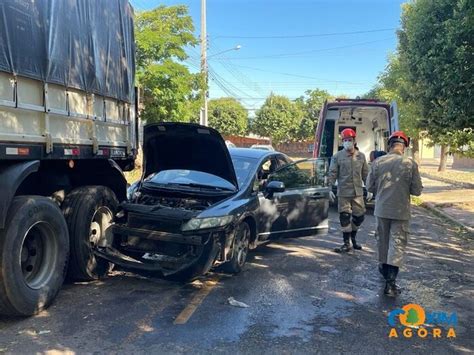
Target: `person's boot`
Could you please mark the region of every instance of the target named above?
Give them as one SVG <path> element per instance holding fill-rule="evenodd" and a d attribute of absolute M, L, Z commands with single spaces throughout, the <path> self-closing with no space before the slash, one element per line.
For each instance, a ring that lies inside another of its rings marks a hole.
<path fill-rule="evenodd" d="M 355 250 L 361 250 L 362 248 L 362 246 L 356 242 L 356 237 L 357 231 L 352 231 L 351 233 L 351 237 L 352 245 Z"/>
<path fill-rule="evenodd" d="M 395 297 L 401 293 L 401 289 L 400 288 L 396 283 L 396 279 L 398 272 L 399 268 L 395 266 L 387 264 L 386 283 L 385 287 L 384 294 L 390 297 Z"/>
<path fill-rule="evenodd" d="M 335 252 L 340 253 L 345 253 L 351 251 L 350 240 L 351 233 L 349 232 L 344 232 L 343 235 L 344 244 L 340 247 L 334 249 Z"/>
<path fill-rule="evenodd" d="M 386 279 L 387 269 L 387 264 L 383 263 L 379 263 L 378 266 L 378 270 L 380 274 L 385 278 L 383 279 Z"/>

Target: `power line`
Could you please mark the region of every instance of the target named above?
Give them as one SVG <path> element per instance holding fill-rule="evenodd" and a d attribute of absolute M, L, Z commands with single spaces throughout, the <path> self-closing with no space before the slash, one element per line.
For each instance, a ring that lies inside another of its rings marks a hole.
<path fill-rule="evenodd" d="M 251 96 L 247 96 L 249 95 L 243 91 L 227 81 L 218 74 L 209 66 L 209 74 L 210 72 L 213 76 L 215 80 L 216 79 L 220 82 L 224 84 L 229 90 L 229 88 L 234 92 L 241 93 L 237 95 L 232 95 L 235 96 L 246 96 L 249 98 L 251 98 Z"/>
<path fill-rule="evenodd" d="M 232 58 L 226 57 L 216 58 L 222 60 L 245 60 L 252 59 L 275 58 L 301 57 L 307 54 L 321 52 L 348 48 L 385 41 L 393 37 L 389 37 L 387 38 L 372 41 L 362 42 L 352 44 L 348 45 L 333 47 L 328 48 L 316 49 L 306 51 L 287 53 L 282 53 L 265 55 L 261 56 Z"/>
<path fill-rule="evenodd" d="M 232 64 L 235 66 L 252 70 L 270 73 L 277 74 L 294 77 L 302 78 L 307 79 L 311 79 L 321 81 L 331 82 L 343 84 L 364 84 L 361 82 L 355 82 L 345 81 L 333 80 L 321 78 L 314 77 L 296 74 L 283 72 L 272 71 L 259 68 L 252 67 L 235 64 Z"/>
<path fill-rule="evenodd" d="M 382 32 L 393 31 L 397 28 L 384 28 L 386 29 L 363 30 L 359 31 L 345 32 L 325 33 L 315 34 L 291 35 L 280 35 L 258 36 L 247 36 L 225 35 L 220 35 L 213 38 L 215 39 L 221 38 L 234 39 L 289 39 L 300 38 L 321 37 L 334 36 L 359 34 L 370 33 Z"/>
<path fill-rule="evenodd" d="M 262 90 L 257 83 L 252 81 L 249 77 L 236 68 L 235 68 L 233 64 L 229 62 L 218 61 L 221 66 L 225 69 L 237 80 L 249 89 L 261 95 L 264 95 L 262 91 Z M 214 47 L 219 51 L 219 47 L 212 43 L 212 47 Z"/>
<path fill-rule="evenodd" d="M 262 94 L 262 90 L 259 85 L 255 82 L 251 81 L 248 77 L 236 69 L 231 66 L 231 63 L 219 62 L 236 80 L 248 89 L 258 93 L 261 95 Z M 230 82 L 228 82 L 232 84 L 234 83 Z"/>

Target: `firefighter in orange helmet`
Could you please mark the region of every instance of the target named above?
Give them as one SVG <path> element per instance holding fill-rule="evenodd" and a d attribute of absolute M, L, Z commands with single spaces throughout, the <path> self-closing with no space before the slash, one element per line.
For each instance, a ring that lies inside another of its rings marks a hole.
<path fill-rule="evenodd" d="M 367 189 L 376 195 L 374 215 L 376 219 L 376 233 L 378 249 L 379 270 L 386 280 L 384 294 L 394 297 L 400 293 L 400 289 L 395 283 L 399 269 L 402 264 L 408 239 L 410 212 L 410 195 L 419 196 L 423 188 L 417 163 L 413 160 L 404 156 L 404 149 L 409 146 L 409 140 L 403 131 L 394 131 L 388 140 L 389 154 L 378 158 L 372 163 L 370 172 L 367 181 Z"/>
<path fill-rule="evenodd" d="M 356 242 L 356 234 L 365 217 L 365 208 L 363 192 L 363 183 L 367 177 L 368 173 L 368 165 L 364 154 L 355 148 L 355 143 L 356 133 L 352 128 L 347 128 L 341 131 L 341 137 L 344 148 L 332 157 L 328 175 L 328 182 L 331 187 L 337 180 L 338 208 L 340 222 L 343 235 L 343 245 L 334 251 L 342 253 L 351 251 L 350 240 L 354 249 L 359 250 L 363 248 Z M 331 200 L 336 199 L 334 194 L 331 190 L 330 194 Z"/>

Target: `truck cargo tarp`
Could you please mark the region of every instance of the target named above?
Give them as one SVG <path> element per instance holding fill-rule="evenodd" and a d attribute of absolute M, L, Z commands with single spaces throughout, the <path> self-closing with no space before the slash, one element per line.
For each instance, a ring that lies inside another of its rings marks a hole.
<path fill-rule="evenodd" d="M 56 84 L 126 101 L 133 102 L 134 88 L 134 72 L 135 60 L 134 56 L 133 9 L 126 0 L 0 0 L 0 70 L 18 75 Z"/>

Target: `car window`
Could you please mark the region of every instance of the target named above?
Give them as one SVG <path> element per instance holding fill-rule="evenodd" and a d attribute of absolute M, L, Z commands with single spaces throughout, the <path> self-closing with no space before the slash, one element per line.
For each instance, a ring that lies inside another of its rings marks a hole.
<path fill-rule="evenodd" d="M 262 163 L 258 172 L 258 179 L 267 179 L 269 174 L 273 173 L 274 172 L 279 168 L 277 160 L 273 157 L 269 157 Z"/>
<path fill-rule="evenodd" d="M 274 172 L 278 169 L 278 163 L 275 157 L 267 157 L 261 164 L 257 171 L 257 175 L 255 180 L 254 183 L 254 191 L 262 191 L 264 188 L 266 184 L 269 175 Z"/>
<path fill-rule="evenodd" d="M 256 159 L 235 156 L 231 156 L 238 182 L 239 186 L 240 187 L 244 186 L 243 185 L 251 175 L 251 172 L 254 172 L 257 161 Z"/>
<path fill-rule="evenodd" d="M 289 159 L 284 156 L 277 156 L 276 158 L 278 166 L 279 169 L 288 164 L 291 162 Z"/>
<path fill-rule="evenodd" d="M 317 159 L 310 159 L 291 164 L 284 167 L 269 176 L 268 181 L 282 181 L 285 185 L 286 189 L 299 188 L 320 187 L 324 186 L 324 176 L 325 174 L 324 161 Z"/>
<path fill-rule="evenodd" d="M 262 170 L 266 172 L 269 172 L 270 170 L 271 160 L 269 160 L 265 161 L 262 165 Z"/>

